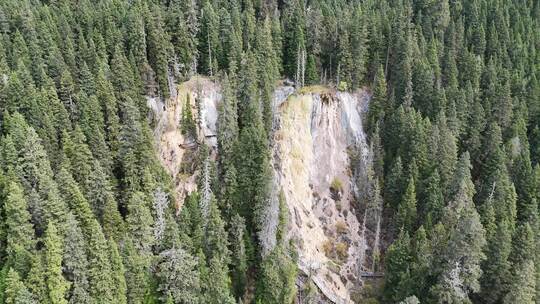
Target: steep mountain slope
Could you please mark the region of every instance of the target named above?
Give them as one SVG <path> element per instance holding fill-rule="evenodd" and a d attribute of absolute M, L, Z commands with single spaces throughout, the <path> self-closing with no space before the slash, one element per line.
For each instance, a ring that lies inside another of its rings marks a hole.
<path fill-rule="evenodd" d="M 275 135 L 276 141 L 275 148 L 276 177 L 285 195 L 290 215 L 289 234 L 298 246 L 300 270 L 311 277 L 320 290 L 334 303 L 350 303 L 350 292 L 358 285 L 363 267 L 366 244 L 364 237 L 362 224 L 359 220 L 360 210 L 355 194 L 357 189 L 356 180 L 350 165 L 349 153 L 353 150 L 360 150 L 365 161 L 368 151 L 361 116 L 369 97 L 365 90 L 354 94 L 340 93 L 324 90 L 320 92 L 294 94 L 278 106 L 276 114 L 280 122 Z"/>
<path fill-rule="evenodd" d="M 305 276 L 309 276 L 327 299 L 335 303 L 351 303 L 351 292 L 361 285 L 361 272 L 371 271 L 366 254 L 379 241 L 367 237 L 364 223 L 366 207 L 358 199 L 363 188 L 359 183 L 365 179 L 360 176 L 369 164 L 369 151 L 362 125 L 362 118 L 371 95 L 366 91 L 351 93 L 338 92 L 320 87 L 295 91 L 294 87 L 280 86 L 274 92 L 274 103 L 273 136 L 271 141 L 275 183 L 284 194 L 288 208 L 289 218 L 288 236 L 298 248 L 299 268 Z M 205 142 L 216 152 L 216 109 L 221 97 L 218 86 L 205 78 L 196 78 L 179 85 L 177 97 L 169 101 L 166 105 L 158 104 L 152 99 L 147 102 L 156 118 L 155 137 L 159 158 L 175 180 L 178 202 L 182 201 L 186 194 L 196 189 L 196 172 L 189 170 L 195 145 L 192 139 L 183 135 L 181 129 L 181 113 L 188 97 L 194 114 L 198 122 L 198 140 Z M 351 155 L 356 154 L 360 156 L 352 167 Z"/>

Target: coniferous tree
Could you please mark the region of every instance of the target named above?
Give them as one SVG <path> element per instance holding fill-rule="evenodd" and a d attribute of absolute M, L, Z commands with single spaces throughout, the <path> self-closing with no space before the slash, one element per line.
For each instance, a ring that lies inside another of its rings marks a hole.
<path fill-rule="evenodd" d="M 440 221 L 442 218 L 444 207 L 444 200 L 438 171 L 437 169 L 429 175 L 426 181 L 425 191 L 425 196 L 423 199 L 424 203 L 421 210 L 423 210 L 424 222 L 426 223 L 426 227 L 430 227 Z"/>
<path fill-rule="evenodd" d="M 48 290 L 49 302 L 55 304 L 67 304 L 68 302 L 66 298 L 67 292 L 70 287 L 70 283 L 63 277 L 62 270 L 63 248 L 63 242 L 56 228 L 52 222 L 49 222 L 45 235 L 44 243 L 46 271 L 46 282 Z"/>
<path fill-rule="evenodd" d="M 410 232 L 414 231 L 415 227 L 417 212 L 416 201 L 415 186 L 415 182 L 413 178 L 410 178 L 406 189 L 399 206 L 398 205 L 397 218 L 398 228 Z"/>
<path fill-rule="evenodd" d="M 5 304 L 33 304 L 37 303 L 33 296 L 26 287 L 24 283 L 21 279 L 18 273 L 14 270 L 10 269 L 6 278 L 5 299 Z"/>
<path fill-rule="evenodd" d="M 421 226 L 415 233 L 414 239 L 411 241 L 413 256 L 413 262 L 411 268 L 411 278 L 413 294 L 417 294 L 422 300 L 428 293 L 429 283 L 434 273 L 432 265 L 433 261 L 433 250 L 431 242 L 423 226 Z"/>
<path fill-rule="evenodd" d="M 123 242 L 125 242 L 123 250 L 123 263 L 125 266 L 125 279 L 127 290 L 126 295 L 127 303 L 139 303 L 143 302 L 149 285 L 149 271 L 150 263 L 148 254 L 141 254 L 134 245 L 133 239 L 129 237 Z"/>
<path fill-rule="evenodd" d="M 138 154 L 142 139 L 142 132 L 143 132 L 140 120 L 140 114 L 135 104 L 130 98 L 126 98 L 122 107 L 122 123 L 120 133 L 119 142 L 118 157 L 120 161 L 124 181 L 126 189 L 136 189 L 140 178 L 137 154 Z"/>
<path fill-rule="evenodd" d="M 192 304 L 199 303 L 200 287 L 200 283 L 199 276 L 196 269 L 199 261 L 184 250 L 180 248 L 176 249 L 171 249 L 160 253 L 158 267 L 156 276 L 159 280 L 159 285 L 158 289 L 161 293 L 161 297 L 165 302 L 170 296 L 174 303 L 179 303 Z"/>
<path fill-rule="evenodd" d="M 285 75 L 290 78 L 293 79 L 297 72 L 298 66 L 298 60 L 301 55 L 303 50 L 305 50 L 305 31 L 304 26 L 305 22 L 304 20 L 303 1 L 298 0 L 288 2 L 283 11 L 283 58 L 283 63 Z"/>
<path fill-rule="evenodd" d="M 343 90 L 347 90 L 352 88 L 353 66 L 353 58 L 350 39 L 350 35 L 346 28 L 343 26 L 340 28 L 341 32 L 339 35 L 338 42 L 338 64 L 337 79 L 338 89 Z"/>
<path fill-rule="evenodd" d="M 62 72 L 60 80 L 60 86 L 58 90 L 58 96 L 61 101 L 68 112 L 71 120 L 73 121 L 77 120 L 78 116 L 78 112 L 77 105 L 74 100 L 75 90 L 75 86 L 73 78 L 70 72 L 67 69 Z"/>
<path fill-rule="evenodd" d="M 250 0 L 246 0 L 244 4 L 242 15 L 243 15 L 243 44 L 247 49 L 249 46 L 254 44 L 256 32 L 256 19 L 255 12 L 254 1 Z"/>
<path fill-rule="evenodd" d="M 503 299 L 503 303 L 535 303 L 536 284 L 534 264 L 534 258 L 535 244 L 533 231 L 528 223 L 520 226 L 516 234 L 511 260 L 513 265 L 512 270 L 512 278 L 508 292 Z"/>
<path fill-rule="evenodd" d="M 263 251 L 260 277 L 257 285 L 256 296 L 257 301 L 263 300 L 272 303 L 288 303 L 292 301 L 296 294 L 295 278 L 297 275 L 297 269 L 295 257 L 295 248 L 289 245 L 284 238 L 283 232 L 288 225 L 288 218 L 284 209 L 286 204 L 284 195 L 280 193 L 278 198 L 279 212 L 276 235 L 276 245 L 270 250 Z"/>
<path fill-rule="evenodd" d="M 273 98 L 274 84 L 278 78 L 279 74 L 279 71 L 276 66 L 277 57 L 272 46 L 272 40 L 270 20 L 267 18 L 259 26 L 260 29 L 257 32 L 257 36 L 255 40 L 255 55 L 257 63 L 259 76 L 261 75 L 259 83 L 260 93 L 262 105 L 262 117 L 266 133 L 268 134 L 272 131 L 273 117 Z"/>
<path fill-rule="evenodd" d="M 12 269 L 17 272 L 24 275 L 28 272 L 30 267 L 31 257 L 35 247 L 34 230 L 31 223 L 31 216 L 28 210 L 28 206 L 21 187 L 15 182 L 11 182 L 7 189 L 8 193 L 3 205 L 5 220 L 5 226 L 6 246 L 5 251 L 7 255 L 7 265 L 11 265 Z"/>
<path fill-rule="evenodd" d="M 127 40 L 129 52 L 133 55 L 138 65 L 139 72 L 144 73 L 147 64 L 147 45 L 145 27 L 143 15 L 143 8 L 139 5 L 133 7 L 128 16 L 127 28 L 129 29 Z"/>
<path fill-rule="evenodd" d="M 71 174 L 80 186 L 85 195 L 90 189 L 90 184 L 89 186 L 90 177 L 93 173 L 92 162 L 93 158 L 89 149 L 85 142 L 86 138 L 78 126 L 72 134 L 64 133 L 62 145 L 64 154 L 66 159 L 69 160 Z M 65 165 L 67 165 L 66 161 Z"/>
<path fill-rule="evenodd" d="M 438 118 L 437 128 L 439 132 L 439 136 L 437 144 L 437 151 L 434 156 L 438 163 L 438 169 L 440 176 L 440 185 L 442 189 L 448 189 L 452 178 L 452 175 L 455 169 L 457 160 L 457 149 L 455 137 L 450 128 L 448 127 L 446 117 L 442 112 Z M 446 198 L 448 198 L 447 193 L 444 192 Z"/>
<path fill-rule="evenodd" d="M 485 111 L 481 103 L 478 100 L 474 99 L 469 102 L 472 102 L 468 115 L 466 127 L 464 131 L 464 139 L 463 137 L 461 148 L 467 147 L 471 155 L 471 158 L 473 161 L 478 160 L 481 152 L 481 132 L 485 129 L 486 125 Z M 473 95 L 472 88 L 468 88 L 467 92 L 469 95 Z M 468 96 L 468 98 L 475 98 L 472 96 Z"/>
<path fill-rule="evenodd" d="M 80 303 L 84 304 L 91 303 L 93 299 L 89 295 L 89 286 L 87 270 L 88 268 L 88 261 L 86 251 L 86 244 L 84 237 L 77 221 L 74 216 L 70 214 L 67 221 L 66 233 L 64 242 L 63 263 L 64 266 L 63 271 L 65 276 L 71 283 L 71 287 L 69 293 L 69 303 Z"/>
<path fill-rule="evenodd" d="M 268 303 L 288 303 L 293 301 L 296 291 L 295 278 L 297 274 L 296 266 L 289 256 L 285 248 L 278 246 L 265 257 L 261 265 L 262 269 L 260 274 L 256 297 L 257 301 L 264 301 Z"/>
<path fill-rule="evenodd" d="M 219 17 L 216 13 L 211 1 L 205 1 L 201 11 L 202 13 L 200 23 L 201 25 L 198 38 L 199 43 L 198 47 L 198 51 L 200 55 L 199 62 L 200 60 L 199 69 L 203 73 L 213 76 L 217 71 L 218 64 L 217 59 L 219 56 L 218 52 L 219 38 Z"/>
<path fill-rule="evenodd" d="M 475 190 L 471 179 L 470 170 L 471 166 L 468 152 L 461 156 L 457 166 L 453 182 L 450 188 L 452 200 L 445 209 L 443 223 L 448 234 L 448 241 L 443 253 L 446 259 L 442 272 L 438 278 L 438 282 L 431 290 L 432 296 L 439 301 L 448 302 L 469 302 L 469 293 L 479 291 L 479 280 L 482 273 L 480 263 L 486 258 L 482 251 L 485 244 L 485 232 L 472 200 Z"/>
<path fill-rule="evenodd" d="M 382 66 L 379 66 L 375 78 L 373 95 L 369 105 L 368 118 L 367 124 L 368 132 L 371 133 L 375 128 L 376 124 L 384 119 L 386 112 L 390 110 L 388 106 L 387 99 L 387 86 L 384 73 Z"/>
<path fill-rule="evenodd" d="M 486 261 L 482 264 L 483 274 L 481 278 L 481 299 L 487 303 L 496 303 L 500 301 L 502 296 L 507 292 L 510 274 L 510 264 L 508 259 L 511 251 L 511 233 L 508 221 L 503 221 L 498 224 L 495 231 L 488 235 L 488 246 L 486 252 Z M 486 230 L 493 227 L 486 226 Z"/>
<path fill-rule="evenodd" d="M 96 78 L 96 95 L 99 101 L 103 112 L 105 137 L 108 146 L 112 154 L 111 159 L 116 160 L 119 144 L 119 135 L 120 129 L 118 111 L 118 103 L 113 91 L 113 87 L 110 81 L 106 77 L 105 71 L 103 66 L 101 66 L 98 71 Z"/>
<path fill-rule="evenodd" d="M 434 96 L 437 91 L 435 84 L 435 74 L 429 61 L 429 57 L 420 59 L 418 63 L 413 68 L 413 84 L 416 89 L 414 92 L 414 104 L 417 109 L 429 117 L 433 118 L 441 109 L 439 104 L 435 102 Z"/>
<path fill-rule="evenodd" d="M 181 122 L 182 128 L 182 132 L 186 135 L 193 139 L 197 139 L 197 128 L 196 123 L 193 117 L 191 99 L 191 95 L 188 93 L 186 96 L 186 100 L 182 108 L 182 117 Z"/>
<path fill-rule="evenodd" d="M 127 303 L 127 297 L 126 299 L 127 289 L 125 275 L 125 269 L 122 263 L 121 257 L 115 242 L 109 239 L 110 258 L 111 264 L 111 274 L 113 278 L 115 288 L 114 296 L 113 296 L 115 303 L 123 304 Z"/>
<path fill-rule="evenodd" d="M 169 85 L 169 65 L 171 54 L 173 48 L 170 42 L 170 38 L 168 34 L 164 29 L 165 25 L 159 9 L 153 9 L 151 13 L 151 18 L 148 23 L 148 56 L 149 62 L 152 66 L 156 74 L 157 81 L 159 85 L 161 94 L 164 98 L 168 98 L 170 96 Z"/>
<path fill-rule="evenodd" d="M 242 81 L 245 85 L 241 102 L 243 106 L 238 108 L 245 114 L 239 117 L 240 130 L 238 144 L 235 150 L 238 187 L 239 196 L 237 201 L 243 204 L 237 207 L 238 212 L 245 217 L 249 224 L 246 226 L 255 228 L 258 232 L 262 227 L 263 223 L 262 224 L 259 212 L 264 209 L 268 196 L 270 178 L 269 155 L 267 147 L 268 143 L 266 134 L 263 123 L 261 109 L 259 102 L 256 85 L 249 77 L 254 72 L 253 67 L 248 66 L 253 59 L 251 55 L 247 54 L 249 61 L 244 63 L 243 77 Z"/>
<path fill-rule="evenodd" d="M 291 303 L 296 295 L 296 288 L 295 279 L 297 275 L 297 269 L 294 250 L 285 240 L 282 234 L 288 225 L 288 219 L 285 213 L 285 197 L 280 193 L 279 202 L 279 214 L 277 228 L 278 234 L 276 237 L 278 242 L 271 251 L 263 255 L 261 266 L 261 272 L 256 292 L 256 297 L 257 301 L 263 300 L 272 303 Z"/>
<path fill-rule="evenodd" d="M 230 260 L 230 253 L 228 249 L 228 240 L 225 228 L 225 224 L 222 219 L 216 201 L 213 197 L 210 201 L 209 212 L 206 226 L 205 237 L 205 244 L 204 246 L 206 258 L 210 261 L 215 257 L 217 258 L 214 263 L 221 262 L 222 267 L 226 267 Z"/>
<path fill-rule="evenodd" d="M 309 54 L 307 58 L 306 68 L 305 73 L 305 84 L 308 85 L 312 85 L 317 84 L 320 78 L 319 75 L 315 57 L 313 54 Z"/>
<path fill-rule="evenodd" d="M 400 200 L 405 189 L 405 183 L 403 179 L 403 169 L 401 159 L 398 155 L 391 167 L 387 177 L 387 181 L 385 184 L 385 199 L 393 209 L 397 211 Z"/>
<path fill-rule="evenodd" d="M 246 247 L 245 243 L 247 233 L 244 219 L 237 214 L 232 217 L 230 229 L 231 257 L 231 274 L 233 290 L 236 298 L 243 297 L 246 285 L 248 265 Z"/>
<path fill-rule="evenodd" d="M 223 183 L 222 190 L 220 194 L 221 203 L 226 215 L 232 216 L 232 208 L 237 206 L 235 200 L 237 183 L 236 176 L 237 172 L 235 167 L 234 156 L 234 150 L 238 139 L 237 102 L 229 77 L 225 75 L 222 82 L 223 100 L 219 108 L 218 125 L 218 147 L 220 151 L 218 156 L 222 174 L 221 178 Z"/>
<path fill-rule="evenodd" d="M 384 297 L 390 301 L 394 302 L 403 300 L 409 295 L 411 283 L 410 265 L 412 261 L 412 258 L 410 254 L 410 238 L 408 233 L 402 230 L 397 238 L 392 245 L 388 248 L 386 256 L 386 271 L 390 274 L 385 277 L 385 287 Z"/>
<path fill-rule="evenodd" d="M 104 120 L 100 107 L 99 102 L 95 95 L 85 96 L 85 94 L 80 94 L 80 108 L 81 116 L 79 125 L 82 133 L 83 133 L 87 143 L 94 157 L 99 160 L 103 167 L 107 168 L 111 166 L 111 161 L 109 157 L 109 151 L 105 141 L 104 128 L 103 130 Z"/>
<path fill-rule="evenodd" d="M 49 300 L 48 292 L 47 288 L 46 279 L 46 271 L 43 253 L 43 251 L 40 251 L 32 257 L 32 267 L 25 280 L 29 290 L 34 296 L 35 300 L 45 302 Z"/>
<path fill-rule="evenodd" d="M 154 236 L 152 228 L 153 218 L 149 208 L 149 204 L 146 199 L 143 193 L 139 192 L 135 192 L 129 200 L 127 204 L 127 210 L 128 214 L 126 220 L 130 237 L 133 239 L 133 244 L 140 255 L 151 254 L 151 248 L 154 243 Z"/>
<path fill-rule="evenodd" d="M 110 261 L 108 253 L 108 245 L 102 231 L 102 229 L 98 222 L 94 217 L 91 209 L 88 203 L 84 197 L 77 184 L 66 169 L 62 168 L 58 175 L 59 184 L 65 189 L 64 197 L 70 204 L 70 209 L 81 226 L 82 231 L 87 243 L 87 254 L 89 266 L 88 269 L 89 291 L 90 296 L 97 301 L 112 301 L 113 297 L 113 285 L 111 281 L 110 266 Z"/>
<path fill-rule="evenodd" d="M 56 222 L 60 227 L 66 217 L 67 213 L 67 208 L 65 202 L 61 199 L 59 189 L 56 183 L 53 179 L 53 173 L 46 153 L 41 144 L 41 140 L 33 128 L 29 127 L 25 130 L 26 136 L 26 140 L 22 148 L 22 156 L 19 160 L 20 169 L 19 173 L 24 187 L 30 192 L 36 191 L 31 188 L 37 189 L 38 200 L 42 202 L 42 206 L 35 206 L 43 211 L 43 220 L 47 221 L 51 220 Z M 45 221 L 37 225 L 38 230 L 45 231 Z"/>
<path fill-rule="evenodd" d="M 170 29 L 171 41 L 178 57 L 181 67 L 181 71 L 184 76 L 191 76 L 191 73 L 195 72 L 197 65 L 197 60 L 198 52 L 197 46 L 198 42 L 197 37 L 199 29 L 199 20 L 197 14 L 197 1 L 180 1 L 176 0 L 169 3 L 169 11 L 170 13 L 168 23 Z"/>
<path fill-rule="evenodd" d="M 116 47 L 114 51 L 114 55 L 112 59 L 110 64 L 111 68 L 111 81 L 114 87 L 117 99 L 122 100 L 128 97 L 132 98 L 136 98 L 134 89 L 135 87 L 135 81 L 133 78 L 133 73 L 131 67 L 127 58 L 124 52 L 120 47 Z M 120 94 L 121 91 L 124 94 Z"/>

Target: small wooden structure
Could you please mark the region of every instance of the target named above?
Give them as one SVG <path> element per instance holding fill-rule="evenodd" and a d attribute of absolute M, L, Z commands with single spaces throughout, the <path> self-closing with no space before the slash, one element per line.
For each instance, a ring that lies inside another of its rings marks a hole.
<path fill-rule="evenodd" d="M 384 277 L 384 273 L 380 272 L 371 272 L 361 271 L 360 274 L 361 277 L 364 278 L 380 278 Z"/>

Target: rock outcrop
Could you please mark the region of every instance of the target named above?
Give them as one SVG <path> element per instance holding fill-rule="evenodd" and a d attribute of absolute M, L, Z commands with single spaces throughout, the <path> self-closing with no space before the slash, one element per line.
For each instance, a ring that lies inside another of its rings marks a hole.
<path fill-rule="evenodd" d="M 164 103 L 155 98 L 148 98 L 147 103 L 152 112 L 153 119 L 155 123 L 154 132 L 155 144 L 158 157 L 173 179 L 176 192 L 176 205 L 179 210 L 186 195 L 196 189 L 196 175 L 192 167 L 196 142 L 205 142 L 210 148 L 213 155 L 217 149 L 216 126 L 218 113 L 217 106 L 221 99 L 220 87 L 206 78 L 197 77 L 179 85 L 173 98 Z M 182 115 L 185 105 L 189 105 L 197 123 L 197 134 L 195 139 L 183 134 L 181 126 Z"/>
<path fill-rule="evenodd" d="M 350 153 L 358 151 L 366 163 L 368 151 L 366 140 L 362 125 L 362 113 L 366 107 L 369 97 L 368 92 L 344 93 L 322 88 L 305 88 L 300 92 L 292 94 L 284 101 L 276 99 L 276 115 L 278 122 L 274 136 L 274 149 L 275 175 L 284 194 L 289 208 L 289 237 L 297 244 L 300 270 L 310 277 L 326 297 L 334 303 L 352 303 L 350 293 L 360 285 L 360 272 L 363 271 L 365 244 L 359 204 L 354 193 L 357 189 L 356 180 L 351 165 Z"/>

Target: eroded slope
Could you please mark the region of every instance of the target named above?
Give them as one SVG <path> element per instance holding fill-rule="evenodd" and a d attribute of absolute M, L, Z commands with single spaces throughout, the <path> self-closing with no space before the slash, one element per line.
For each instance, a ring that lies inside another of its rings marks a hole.
<path fill-rule="evenodd" d="M 358 218 L 359 212 L 355 194 L 356 180 L 351 169 L 349 155 L 353 150 L 358 151 L 366 158 L 368 151 L 361 116 L 369 97 L 367 93 L 362 91 L 354 94 L 340 93 L 325 90 L 321 92 L 292 95 L 278 107 L 279 126 L 275 134 L 275 146 L 278 164 L 275 177 L 285 194 L 290 214 L 289 236 L 297 243 L 300 269 L 312 278 L 321 291 L 334 303 L 350 303 L 350 292 L 360 284 L 359 274 L 362 270 L 364 252 L 367 246 L 364 241 L 363 228 Z"/>
<path fill-rule="evenodd" d="M 186 195 L 196 189 L 196 175 L 191 167 L 194 163 L 194 157 L 196 146 L 196 141 L 205 142 L 211 149 L 214 154 L 217 145 L 216 136 L 217 105 L 221 99 L 221 95 L 219 86 L 203 77 L 197 77 L 181 84 L 177 88 L 177 93 L 173 94 L 174 98 L 169 99 L 166 105 L 156 99 L 148 99 L 147 105 L 152 109 L 155 122 L 154 134 L 156 146 L 159 158 L 164 166 L 172 177 L 175 184 L 177 206 L 179 209 Z M 195 139 L 182 133 L 181 119 L 184 108 L 189 105 L 197 123 L 197 134 Z"/>

